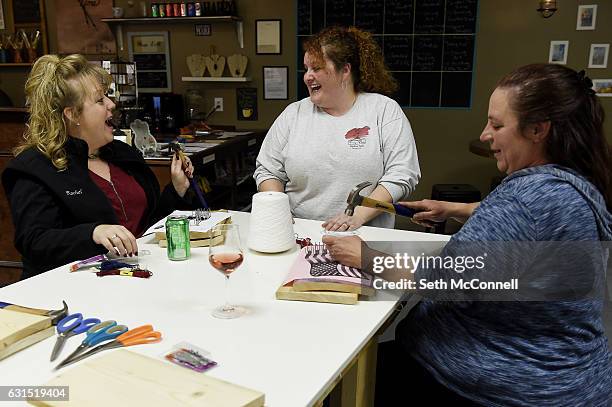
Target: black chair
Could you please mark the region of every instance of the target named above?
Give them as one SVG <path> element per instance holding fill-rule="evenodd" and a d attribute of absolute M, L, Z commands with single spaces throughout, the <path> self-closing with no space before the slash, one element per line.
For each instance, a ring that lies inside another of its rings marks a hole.
<path fill-rule="evenodd" d="M 481 194 L 479 190 L 473 186 L 468 184 L 434 184 L 432 188 L 431 199 L 434 200 L 467 203 L 477 202 L 481 200 Z M 434 233 L 445 233 L 446 222 L 440 222 L 432 228 Z"/>
<path fill-rule="evenodd" d="M 10 98 L 4 91 L 0 89 L 0 107 L 13 107 L 13 103 Z"/>

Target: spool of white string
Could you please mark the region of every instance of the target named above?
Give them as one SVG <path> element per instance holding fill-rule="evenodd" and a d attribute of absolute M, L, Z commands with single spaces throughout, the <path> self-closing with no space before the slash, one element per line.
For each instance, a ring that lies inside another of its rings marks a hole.
<path fill-rule="evenodd" d="M 288 196 L 280 192 L 260 192 L 253 195 L 249 229 L 248 247 L 254 250 L 266 253 L 276 253 L 285 251 L 291 248 L 295 245 L 292 216 L 290 210 Z"/>

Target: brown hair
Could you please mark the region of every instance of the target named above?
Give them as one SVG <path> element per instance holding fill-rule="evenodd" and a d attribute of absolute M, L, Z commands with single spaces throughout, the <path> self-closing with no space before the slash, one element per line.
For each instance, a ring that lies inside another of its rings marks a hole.
<path fill-rule="evenodd" d="M 572 169 L 584 176 L 597 187 L 604 197 L 608 210 L 612 212 L 612 150 L 605 137 L 603 129 L 604 111 L 598 98 L 592 88 L 592 82 L 582 71 L 579 73 L 567 67 L 556 64 L 532 64 L 521 67 L 510 73 L 500 80 L 497 87 L 510 90 L 510 107 L 517 113 L 520 129 L 524 130 L 527 125 L 550 120 L 550 131 L 547 138 L 545 148 L 548 160 L 553 163 Z"/>
<path fill-rule="evenodd" d="M 305 40 L 303 45 L 304 51 L 308 53 L 318 65 L 324 66 L 324 57 L 328 58 L 333 64 L 337 71 L 341 70 L 346 63 L 351 65 L 351 74 L 355 92 L 370 92 L 391 95 L 398 89 L 397 83 L 385 65 L 380 48 L 376 42 L 369 33 L 354 27 L 347 28 L 334 26 L 326 28 L 315 35 Z"/>
<path fill-rule="evenodd" d="M 75 54 L 64 57 L 60 57 L 56 55 L 45 55 L 39 58 L 35 63 L 25 85 L 26 103 L 29 109 L 29 117 L 24 137 L 20 145 L 13 150 L 15 156 L 29 148 L 35 147 L 51 160 L 54 166 L 59 170 L 65 169 L 67 165 L 66 154 L 64 148 L 68 136 L 63 110 L 67 107 L 73 107 L 76 120 L 80 115 L 86 98 L 98 89 L 91 89 L 91 82 L 99 84 L 102 91 L 106 92 L 113 78 L 103 69 L 99 66 L 89 63 L 85 57 Z"/>

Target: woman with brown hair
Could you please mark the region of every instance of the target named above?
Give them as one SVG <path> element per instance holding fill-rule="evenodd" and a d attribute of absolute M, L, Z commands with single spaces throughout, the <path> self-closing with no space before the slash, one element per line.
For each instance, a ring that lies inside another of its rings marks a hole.
<path fill-rule="evenodd" d="M 115 104 L 105 95 L 113 78 L 104 69 L 90 63 L 81 55 L 64 56 L 46 55 L 36 61 L 26 83 L 25 92 L 30 115 L 23 142 L 15 149 L 15 156 L 2 175 L 2 182 L 8 197 L 15 227 L 15 246 L 23 256 L 24 270 L 22 279 L 70 262 L 110 251 L 125 256 L 137 254 L 136 238 L 151 224 L 169 213 L 177 206 L 188 207 L 189 203 L 185 198 L 193 168 L 190 163 L 184 173 L 180 161 L 173 157 L 171 168 L 171 182 L 160 196 L 160 188 L 155 176 L 136 149 L 122 142 L 114 140 L 111 119 Z"/>
<path fill-rule="evenodd" d="M 421 211 L 415 215 L 420 222 L 445 220 L 448 216 L 467 220 L 462 229 L 451 238 L 439 257 L 456 259 L 475 252 L 487 256 L 484 269 L 458 275 L 452 268 L 420 268 L 403 276 L 414 281 L 462 281 L 508 281 L 506 275 L 516 279 L 517 288 L 508 291 L 456 290 L 418 291 L 427 297 L 414 307 L 396 329 L 396 341 L 383 346 L 380 367 L 380 397 L 394 395 L 397 386 L 413 386 L 426 393 L 431 404 L 452 405 L 559 406 L 609 406 L 612 399 L 612 359 L 603 319 L 606 290 L 606 272 L 612 238 L 612 165 L 611 150 L 603 131 L 604 111 L 588 77 L 567 67 L 555 64 L 532 64 L 515 69 L 501 80 L 490 97 L 487 122 L 480 139 L 490 144 L 500 170 L 509 176 L 479 204 L 460 204 L 435 201 L 405 202 L 405 206 Z M 362 241 L 355 237 L 323 237 L 334 258 L 348 265 L 361 266 Z M 382 278 L 393 280 L 400 276 L 398 269 L 381 273 Z"/>
<path fill-rule="evenodd" d="M 389 97 L 398 87 L 385 66 L 380 49 L 369 33 L 355 28 L 332 27 L 325 29 L 304 42 L 304 82 L 311 96 L 289 105 L 276 120 L 267 134 L 257 159 L 257 166 L 254 177 L 260 191 L 277 191 L 287 193 L 293 215 L 301 218 L 327 220 L 323 225 L 327 230 L 338 231 L 353 230 L 366 223 L 375 226 L 394 227 L 394 217 L 368 208 L 358 207 L 352 217 L 343 214 L 349 192 L 356 185 L 367 180 L 374 185 L 365 191 L 370 197 L 389 202 L 396 202 L 408 196 L 415 188 L 420 176 L 416 147 L 410 125 L 400 106 Z"/>

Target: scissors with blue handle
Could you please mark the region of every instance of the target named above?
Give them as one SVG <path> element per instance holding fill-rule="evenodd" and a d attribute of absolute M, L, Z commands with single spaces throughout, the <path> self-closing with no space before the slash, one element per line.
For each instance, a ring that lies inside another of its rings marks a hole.
<path fill-rule="evenodd" d="M 70 362 L 73 358 L 82 353 L 87 349 L 106 341 L 111 340 L 128 331 L 128 327 L 124 325 L 117 325 L 116 321 L 112 320 L 109 320 L 99 323 L 90 328 L 86 333 L 86 337 L 76 350 L 60 363 L 57 368 L 60 368 Z"/>
<path fill-rule="evenodd" d="M 158 342 L 162 340 L 161 332 L 155 331 L 152 325 L 144 325 L 130 330 L 122 334 L 112 341 L 104 344 L 99 345 L 73 358 L 60 366 L 59 365 L 54 369 L 58 369 L 72 363 L 79 361 L 104 350 L 130 346 L 141 344 L 149 344 Z"/>
<path fill-rule="evenodd" d="M 67 339 L 72 336 L 80 334 L 88 330 L 96 324 L 100 323 L 100 320 L 96 318 L 91 318 L 83 319 L 82 313 L 75 313 L 67 316 L 58 322 L 57 327 L 58 336 L 50 358 L 51 362 L 55 360 L 61 351 Z"/>

